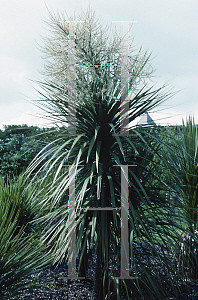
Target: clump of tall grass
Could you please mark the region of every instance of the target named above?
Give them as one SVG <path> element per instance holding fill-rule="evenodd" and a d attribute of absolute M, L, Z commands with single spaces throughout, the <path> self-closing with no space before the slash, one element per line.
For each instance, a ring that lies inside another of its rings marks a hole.
<path fill-rule="evenodd" d="M 24 181 L 23 176 L 19 176 L 18 178 L 8 179 L 6 183 L 1 177 L 0 180 L 0 298 L 4 299 L 19 289 L 28 288 L 27 283 L 23 279 L 24 276 L 28 275 L 45 266 L 49 263 L 50 257 L 45 246 L 40 244 L 39 235 L 38 233 L 34 233 L 30 225 L 30 221 L 33 219 L 34 213 L 31 209 L 31 204 L 29 199 L 28 201 L 28 194 L 29 192 Z"/>

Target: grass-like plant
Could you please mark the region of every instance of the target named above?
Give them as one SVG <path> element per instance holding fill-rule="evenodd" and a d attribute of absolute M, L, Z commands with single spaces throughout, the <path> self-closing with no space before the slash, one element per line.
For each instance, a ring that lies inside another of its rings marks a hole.
<path fill-rule="evenodd" d="M 186 247 L 181 240 L 179 243 L 180 255 L 179 254 L 180 265 L 182 268 L 183 272 L 187 273 L 187 276 L 194 280 L 198 275 L 197 247 L 198 213 L 197 214 L 198 206 L 198 137 L 197 126 L 194 121 L 194 118 L 190 117 L 186 121 L 186 125 L 183 119 L 183 125 L 177 127 L 174 131 L 170 129 L 166 131 L 166 140 L 164 150 L 164 156 L 166 160 L 166 175 L 169 180 L 168 184 L 170 189 L 173 201 L 177 207 L 179 201 L 179 209 L 177 212 L 178 216 L 181 216 L 183 229 L 180 233 L 183 240 L 186 240 Z M 181 252 L 186 255 L 181 255 Z"/>
<path fill-rule="evenodd" d="M 18 177 L 20 178 L 9 180 L 6 182 L 0 177 L 0 299 L 8 299 L 12 295 L 17 295 L 17 290 L 22 289 L 26 289 L 32 286 L 30 283 L 28 284 L 24 277 L 33 273 L 39 269 L 45 267 L 50 261 L 50 257 L 46 250 L 45 246 L 40 244 L 39 234 L 33 233 L 29 223 L 31 221 L 33 212 L 30 209 L 30 205 L 28 202 L 28 192 L 25 185 L 23 176 Z"/>

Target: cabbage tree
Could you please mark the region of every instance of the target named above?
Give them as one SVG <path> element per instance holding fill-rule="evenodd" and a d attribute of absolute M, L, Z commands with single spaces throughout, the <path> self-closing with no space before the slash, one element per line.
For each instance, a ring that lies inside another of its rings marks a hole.
<path fill-rule="evenodd" d="M 76 83 L 75 90 L 68 89 L 68 70 L 70 73 L 69 46 L 68 37 L 70 33 L 68 21 L 64 15 L 51 16 L 50 25 L 53 31 L 53 37 L 46 39 L 44 50 L 48 58 L 45 71 L 46 80 L 40 83 L 40 103 L 53 121 L 61 125 L 62 131 L 59 137 L 44 148 L 30 165 L 27 171 L 27 176 L 34 173 L 30 184 L 33 188 L 35 183 L 41 187 L 48 181 L 48 188 L 41 201 L 41 206 L 50 205 L 50 212 L 43 217 L 38 218 L 36 222 L 41 222 L 44 228 L 42 242 L 51 245 L 54 252 L 54 263 L 59 263 L 71 260 L 69 249 L 71 241 L 71 232 L 76 232 L 76 254 L 80 259 L 78 272 L 82 276 L 86 276 L 86 269 L 89 255 L 95 252 L 97 258 L 94 285 L 92 299 L 110 299 L 110 293 L 113 289 L 119 300 L 121 295 L 121 286 L 125 288 L 129 299 L 133 293 L 134 300 L 147 295 L 155 296 L 162 300 L 168 293 L 169 289 L 164 288 L 164 281 L 169 280 L 169 288 L 175 290 L 174 277 L 176 270 L 168 254 L 169 249 L 175 247 L 173 240 L 178 234 L 177 230 L 178 225 L 170 213 L 170 202 L 167 200 L 165 186 L 160 179 L 161 169 L 154 159 L 159 147 L 159 140 L 157 143 L 155 130 L 133 126 L 133 121 L 161 103 L 169 97 L 170 93 L 164 91 L 164 87 L 155 89 L 149 85 L 149 77 L 151 73 L 149 66 L 149 55 L 141 50 L 135 54 L 132 46 L 130 49 L 128 71 L 128 97 L 129 111 L 123 115 L 124 107 L 120 100 L 123 94 L 120 81 L 121 45 L 120 37 L 116 32 L 111 35 L 108 29 L 104 30 L 91 11 L 84 15 L 80 16 L 79 20 L 84 22 L 76 23 L 75 36 L 75 73 Z M 128 179 L 128 189 L 129 203 L 128 218 L 130 253 L 129 275 L 134 279 L 117 279 L 120 275 L 120 257 L 121 217 L 119 209 L 111 210 L 90 210 L 89 208 L 112 207 L 117 208 L 121 207 L 121 165 L 128 166 L 128 174 L 124 171 L 124 177 Z M 70 219 L 71 209 L 68 205 L 70 190 L 75 184 L 75 209 L 71 211 L 76 217 L 75 225 Z M 125 118 L 128 122 L 128 127 L 122 127 Z M 71 124 L 75 126 L 75 130 L 71 133 Z M 161 270 L 156 262 L 160 264 Z"/>

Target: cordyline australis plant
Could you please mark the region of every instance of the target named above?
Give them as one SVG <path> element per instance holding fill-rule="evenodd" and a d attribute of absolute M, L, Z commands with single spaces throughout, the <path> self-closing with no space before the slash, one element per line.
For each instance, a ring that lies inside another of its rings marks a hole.
<path fill-rule="evenodd" d="M 139 299 L 145 295 L 161 299 L 167 295 L 170 288 L 176 289 L 176 271 L 168 254 L 168 247 L 164 248 L 168 243 L 173 250 L 175 246 L 173 239 L 178 236 L 178 225 L 170 214 L 170 204 L 166 198 L 163 184 L 160 180 L 161 169 L 152 161 L 160 144 L 151 138 L 157 131 L 147 128 L 135 128 L 130 124 L 135 119 L 167 99 L 171 93 L 162 93 L 163 87 L 156 90 L 147 86 L 146 81 L 150 72 L 147 67 L 149 55 L 140 51 L 136 55 L 130 50 L 128 57 L 128 94 L 129 112 L 121 116 L 123 109 L 120 99 L 122 93 L 120 80 L 121 52 L 121 43 L 119 35 L 115 33 L 111 35 L 108 29 L 103 30 L 100 24 L 95 18 L 94 12 L 89 11 L 84 15 L 80 16 L 79 20 L 84 22 L 76 22 L 75 37 L 75 91 L 68 83 L 68 71 L 71 75 L 71 69 L 69 35 L 69 26 L 64 16 L 51 16 L 50 25 L 53 30 L 53 38 L 47 39 L 44 50 L 49 59 L 46 69 L 47 80 L 39 83 L 43 90 L 39 101 L 52 119 L 62 125 L 62 133 L 58 139 L 48 145 L 33 161 L 27 170 L 27 174 L 32 176 L 31 185 L 37 184 L 43 185 L 47 180 L 46 193 L 42 200 L 43 206 L 50 206 L 50 213 L 36 221 L 45 224 L 42 242 L 49 243 L 54 250 L 54 262 L 58 263 L 70 260 L 68 249 L 71 241 L 71 232 L 76 230 L 76 254 L 80 259 L 78 270 L 79 274 L 86 277 L 86 270 L 89 256 L 95 249 L 96 257 L 96 271 L 92 299 L 110 299 L 111 292 L 115 292 L 119 300 L 121 296 L 121 286 L 125 288 L 125 292 L 129 298 L 133 295 L 134 299 Z M 116 279 L 120 274 L 120 256 L 121 216 L 119 210 L 88 210 L 87 207 L 121 207 L 121 165 L 136 165 L 136 167 L 128 167 L 129 210 L 128 215 L 130 254 L 129 275 L 136 279 Z M 68 203 L 68 191 L 74 183 L 75 175 L 75 202 L 76 226 L 71 224 Z M 124 117 L 129 121 L 128 131 L 130 135 L 115 135 L 124 131 L 121 127 Z M 69 126 L 72 122 L 76 126 L 72 136 Z M 169 289 L 163 286 L 165 280 L 169 280 Z M 75 169 L 71 177 L 69 171 L 71 167 Z"/>

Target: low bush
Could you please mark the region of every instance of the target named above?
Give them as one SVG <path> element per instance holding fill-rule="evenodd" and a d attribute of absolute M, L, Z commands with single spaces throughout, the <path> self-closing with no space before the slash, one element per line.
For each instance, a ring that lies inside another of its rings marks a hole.
<path fill-rule="evenodd" d="M 46 246 L 40 244 L 39 233 L 34 233 L 30 226 L 30 221 L 33 217 L 34 212 L 31 212 L 31 206 L 27 196 L 28 192 L 23 180 L 23 176 L 21 176 L 17 179 L 9 180 L 6 183 L 1 177 L 0 182 L 0 299 L 9 299 L 10 296 L 20 288 L 27 288 L 30 284 L 27 285 L 23 278 L 24 276 L 28 275 L 49 264 L 50 262 L 50 255 L 47 251 Z M 32 285 L 37 284 L 35 282 L 31 284 Z"/>

